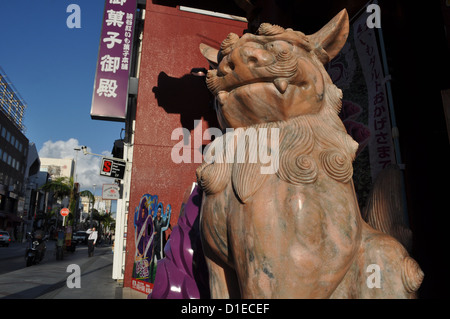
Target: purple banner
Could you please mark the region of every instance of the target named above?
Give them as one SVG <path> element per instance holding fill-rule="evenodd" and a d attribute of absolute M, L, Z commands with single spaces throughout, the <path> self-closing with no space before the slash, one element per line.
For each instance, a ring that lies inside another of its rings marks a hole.
<path fill-rule="evenodd" d="M 131 57 L 133 41 L 133 36 L 136 8 L 136 0 L 105 0 L 105 6 L 96 73 L 91 110 L 91 118 L 96 119 L 122 121 L 126 120 L 128 97 L 128 93 L 129 73 L 131 65 Z"/>
<path fill-rule="evenodd" d="M 385 84 L 388 79 L 384 74 L 376 38 L 375 30 L 367 26 L 368 13 L 363 13 L 360 18 L 356 20 L 353 26 L 356 50 L 361 64 L 362 71 L 366 81 L 368 97 L 368 126 L 370 131 L 369 148 L 369 155 L 372 181 L 374 181 L 378 174 L 391 163 L 395 163 L 395 149 L 392 141 L 391 124 L 388 101 Z"/>

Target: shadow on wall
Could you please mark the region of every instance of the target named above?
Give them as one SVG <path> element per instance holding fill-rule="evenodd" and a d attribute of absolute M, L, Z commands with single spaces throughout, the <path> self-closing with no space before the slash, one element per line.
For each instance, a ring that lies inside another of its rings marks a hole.
<path fill-rule="evenodd" d="M 162 107 L 167 113 L 174 114 L 180 114 L 180 120 L 182 127 L 192 131 L 194 128 L 194 120 L 202 119 L 207 122 L 209 127 L 219 127 L 215 111 L 213 105 L 213 97 L 206 86 L 205 77 L 200 77 L 189 74 L 184 75 L 180 78 L 171 77 L 164 72 L 161 72 L 158 77 L 158 86 L 153 87 L 152 91 L 155 95 L 158 102 L 158 106 Z"/>

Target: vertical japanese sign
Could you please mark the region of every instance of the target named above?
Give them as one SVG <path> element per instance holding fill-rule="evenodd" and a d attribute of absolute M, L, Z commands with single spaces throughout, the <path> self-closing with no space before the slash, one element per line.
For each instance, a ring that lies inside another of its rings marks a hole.
<path fill-rule="evenodd" d="M 353 28 L 356 48 L 360 61 L 367 87 L 368 99 L 368 124 L 371 134 L 369 144 L 370 163 L 372 178 L 373 181 L 380 171 L 388 165 L 395 162 L 394 153 L 395 152 L 392 140 L 391 124 L 385 84 L 387 79 L 384 74 L 379 54 L 376 38 L 375 30 L 368 27 L 366 22 L 368 16 L 366 12 L 354 24 Z"/>
<path fill-rule="evenodd" d="M 131 57 L 133 41 L 133 34 L 137 0 L 106 0 L 105 5 L 95 80 L 91 110 L 91 118 L 98 119 L 120 121 L 125 121 L 127 112 L 129 74 L 131 63 Z"/>

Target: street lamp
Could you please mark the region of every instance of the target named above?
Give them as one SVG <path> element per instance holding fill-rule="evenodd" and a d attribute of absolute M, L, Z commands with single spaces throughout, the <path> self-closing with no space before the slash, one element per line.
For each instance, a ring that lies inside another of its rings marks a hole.
<path fill-rule="evenodd" d="M 116 158 L 111 156 L 107 156 L 103 155 L 90 152 L 87 150 L 87 146 L 81 146 L 81 150 L 83 150 L 83 154 L 86 155 L 92 155 L 100 157 L 104 158 L 102 157 L 105 157 L 111 159 L 123 161 L 123 159 L 121 158 Z"/>
<path fill-rule="evenodd" d="M 93 195 L 93 199 L 91 211 L 90 216 L 90 227 L 92 230 L 93 222 L 92 217 L 93 213 L 95 198 L 95 192 L 96 184 L 93 184 L 93 191 L 94 191 Z"/>
<path fill-rule="evenodd" d="M 75 178 L 74 183 L 78 182 L 77 181 L 77 163 L 78 165 L 77 161 L 78 153 L 81 149 L 82 148 L 74 148 L 74 150 L 78 152 L 76 152 L 75 161 L 75 170 L 74 168 Z"/>
<path fill-rule="evenodd" d="M 77 167 L 78 169 L 78 152 L 82 150 L 80 149 L 82 148 L 76 147 L 72 150 L 76 151 L 75 156 L 75 167 L 74 171 L 75 175 L 75 179 L 73 183 L 74 187 L 77 182 L 78 178 Z M 74 216 L 75 216 L 74 220 L 76 221 L 77 220 L 76 217 L 78 210 L 78 200 L 76 200 Z M 81 211 L 80 213 L 80 224 L 81 222 Z"/>
<path fill-rule="evenodd" d="M 87 146 L 81 146 L 81 148 L 83 151 L 84 155 L 93 155 L 103 157 L 105 156 L 103 155 L 92 153 L 87 150 Z"/>

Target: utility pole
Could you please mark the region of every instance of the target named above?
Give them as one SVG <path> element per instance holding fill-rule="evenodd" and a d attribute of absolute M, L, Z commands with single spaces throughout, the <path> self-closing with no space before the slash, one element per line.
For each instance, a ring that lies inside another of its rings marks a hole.
<path fill-rule="evenodd" d="M 76 151 L 75 156 L 74 179 L 74 183 L 73 187 L 75 190 L 75 186 L 77 183 L 77 177 L 78 159 L 78 152 L 82 149 L 77 147 L 73 149 Z M 78 213 L 79 200 L 79 197 L 74 194 L 75 205 L 74 218 L 74 224 L 75 226 L 77 222 L 77 218 L 76 214 Z M 81 211 L 80 213 L 80 225 L 81 223 Z M 78 188 L 77 191 L 79 190 Z"/>
<path fill-rule="evenodd" d="M 95 192 L 96 184 L 93 184 L 93 190 L 94 192 L 93 197 L 92 206 L 90 214 L 90 228 L 94 227 L 93 226 L 93 221 L 92 219 L 94 207 L 95 199 Z"/>

